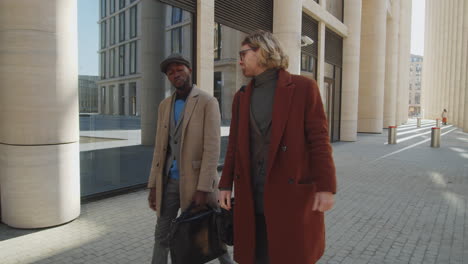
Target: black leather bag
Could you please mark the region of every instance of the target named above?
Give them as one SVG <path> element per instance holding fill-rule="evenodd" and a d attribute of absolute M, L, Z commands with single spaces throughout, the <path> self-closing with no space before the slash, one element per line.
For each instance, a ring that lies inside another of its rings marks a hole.
<path fill-rule="evenodd" d="M 208 207 L 196 207 L 192 204 L 189 208 L 182 213 L 179 217 L 173 220 L 171 227 L 169 238 L 169 243 L 171 258 L 173 264 L 200 264 L 208 262 L 228 252 L 226 246 L 220 239 L 216 219 L 219 214 L 218 210 Z"/>
<path fill-rule="evenodd" d="M 231 210 L 228 210 L 221 208 L 219 213 L 216 218 L 216 223 L 218 227 L 218 230 L 221 241 L 227 245 L 232 246 L 234 245 L 233 227 L 234 223 L 233 218 L 233 214 L 234 198 L 231 198 Z"/>

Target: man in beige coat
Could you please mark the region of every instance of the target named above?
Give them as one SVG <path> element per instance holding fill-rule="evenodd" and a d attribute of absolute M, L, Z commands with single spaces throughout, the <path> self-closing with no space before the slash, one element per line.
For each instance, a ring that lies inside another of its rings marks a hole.
<path fill-rule="evenodd" d="M 156 211 L 158 216 L 155 233 L 155 241 L 152 264 L 167 264 L 169 249 L 163 245 L 170 229 L 170 224 L 177 216 L 179 209 L 185 210 L 192 202 L 198 205 L 210 204 L 217 206 L 215 190 L 218 182 L 217 168 L 220 150 L 220 115 L 218 103 L 214 97 L 199 89 L 192 83 L 190 62 L 179 54 L 172 54 L 161 63 L 161 70 L 175 88 L 175 92 L 169 97 L 162 101 L 159 106 L 156 138 L 151 171 L 148 184 L 150 191 L 148 198 L 149 205 L 152 210 Z M 226 254 L 219 258 L 220 263 L 233 263 L 229 255 Z"/>

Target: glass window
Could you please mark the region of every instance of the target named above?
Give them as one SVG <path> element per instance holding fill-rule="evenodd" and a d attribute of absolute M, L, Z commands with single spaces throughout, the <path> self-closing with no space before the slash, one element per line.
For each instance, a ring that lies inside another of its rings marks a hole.
<path fill-rule="evenodd" d="M 84 199 L 122 189 L 140 187 L 146 184 L 150 171 L 153 153 L 155 134 L 157 109 L 152 108 L 172 92 L 172 88 L 165 75 L 157 71 L 144 73 L 140 70 L 143 63 L 150 68 L 159 68 L 159 63 L 171 53 L 172 15 L 172 7 L 159 1 L 154 0 L 159 12 L 150 12 L 146 21 L 148 27 L 162 29 L 153 32 L 152 38 L 146 38 L 145 51 L 138 38 L 140 25 L 135 23 L 140 15 L 140 1 L 124 0 L 115 0 L 115 12 L 109 17 L 112 2 L 108 0 L 106 7 L 104 1 L 92 0 L 85 1 L 79 0 L 77 4 L 78 8 L 78 56 L 79 104 L 81 113 L 92 112 L 96 114 L 81 114 L 79 118 L 79 126 L 81 195 Z M 182 34 L 178 39 L 185 40 L 179 51 L 193 63 L 193 14 L 182 10 L 184 22 L 177 24 Z M 101 23 L 106 21 L 106 48 L 101 48 Z M 142 108 L 152 110 L 143 117 L 140 113 Z M 90 76 L 88 85 L 83 80 L 84 76 Z M 101 6 L 105 15 L 101 20 Z M 151 56 L 141 57 L 142 52 Z M 130 35 L 136 36 L 130 39 Z"/>
<path fill-rule="evenodd" d="M 221 36 L 221 26 L 219 23 L 215 23 L 214 34 L 214 58 L 215 60 L 219 60 L 221 57 L 221 47 L 222 43 Z"/>
<path fill-rule="evenodd" d="M 305 71 L 310 72 L 315 74 L 315 65 L 316 65 L 314 57 L 305 53 L 302 53 L 301 58 L 301 71 Z"/>
<path fill-rule="evenodd" d="M 119 14 L 119 41 L 125 41 L 126 37 L 125 36 L 125 12 L 123 12 Z"/>
<path fill-rule="evenodd" d="M 171 41 L 172 53 L 181 53 L 182 51 L 182 32 L 181 27 L 177 27 L 179 28 L 172 29 L 171 34 Z"/>
<path fill-rule="evenodd" d="M 108 95 L 108 114 L 110 115 L 114 115 L 114 108 L 115 100 L 114 95 L 115 85 L 111 85 L 109 86 Z"/>
<path fill-rule="evenodd" d="M 172 24 L 176 24 L 181 22 L 182 20 L 182 9 L 174 7 L 172 9 Z"/>
<path fill-rule="evenodd" d="M 125 85 L 126 84 L 122 83 L 118 85 L 119 89 L 119 99 L 118 103 L 119 115 L 125 115 Z"/>
<path fill-rule="evenodd" d="M 101 18 L 104 18 L 106 15 L 106 0 L 101 0 L 100 2 Z"/>
<path fill-rule="evenodd" d="M 420 104 L 420 95 L 418 92 L 415 96 L 415 104 Z"/>
<path fill-rule="evenodd" d="M 343 21 L 343 0 L 327 0 L 326 4 L 326 8 L 329 13 L 330 11 L 330 13 L 341 21 Z"/>
<path fill-rule="evenodd" d="M 115 12 L 115 1 L 117 0 L 109 0 L 110 2 L 110 14 L 116 13 Z"/>
<path fill-rule="evenodd" d="M 130 43 L 130 74 L 134 74 L 136 73 L 137 63 L 137 43 L 138 42 L 134 41 Z"/>
<path fill-rule="evenodd" d="M 101 79 L 106 79 L 106 52 L 101 52 L 100 62 L 101 68 Z"/>
<path fill-rule="evenodd" d="M 116 31 L 115 22 L 115 16 L 114 16 L 110 18 L 110 45 L 114 45 L 115 43 L 115 29 Z"/>
<path fill-rule="evenodd" d="M 100 103 L 101 101 L 100 106 L 100 112 L 101 114 L 105 114 L 106 110 L 106 88 L 105 86 L 101 86 L 101 90 L 100 97 L 101 98 Z"/>
<path fill-rule="evenodd" d="M 106 21 L 102 21 L 104 22 L 101 22 L 101 48 L 105 48 L 106 46 L 106 23 L 107 25 Z"/>
<path fill-rule="evenodd" d="M 124 76 L 125 74 L 125 45 L 121 45 L 120 47 L 119 45 L 119 76 Z"/>
<path fill-rule="evenodd" d="M 129 103 L 128 101 L 129 107 L 129 115 L 136 115 L 137 113 L 137 97 L 136 84 L 135 82 L 131 82 L 130 84 L 129 82 Z"/>
<path fill-rule="evenodd" d="M 215 72 L 214 75 L 214 96 L 218 101 L 220 109 L 221 109 L 222 103 L 222 72 Z"/>
<path fill-rule="evenodd" d="M 215 24 L 214 30 L 216 38 L 216 32 L 222 31 L 222 33 L 218 35 L 217 40 L 215 39 L 215 44 L 218 40 L 218 51 L 219 57 L 216 59 L 216 49 L 217 45 L 214 46 L 215 57 L 213 77 L 214 85 L 214 95 L 218 100 L 220 108 L 222 124 L 224 126 L 230 124 L 232 115 L 232 100 L 237 90 L 248 83 L 249 79 L 242 74 L 240 67 L 237 67 L 239 61 L 239 57 L 238 53 L 241 47 L 240 41 L 245 38 L 247 34 L 238 30 L 232 28 L 223 24 Z M 222 151 L 221 160 L 224 160 L 224 151 Z M 223 144 L 225 143 L 226 137 L 222 137 Z M 222 46 L 221 43 L 229 43 Z"/>
<path fill-rule="evenodd" d="M 130 38 L 133 38 L 137 36 L 137 7 L 136 5 L 131 8 L 130 9 Z"/>
<path fill-rule="evenodd" d="M 109 76 L 110 78 L 115 77 L 115 48 L 110 50 L 109 67 Z"/>

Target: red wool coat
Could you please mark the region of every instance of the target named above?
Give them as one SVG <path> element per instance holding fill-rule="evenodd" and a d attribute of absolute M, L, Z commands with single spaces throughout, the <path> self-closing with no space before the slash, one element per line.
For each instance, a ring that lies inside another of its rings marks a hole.
<path fill-rule="evenodd" d="M 268 237 L 268 244 L 270 264 L 313 264 L 323 255 L 325 247 L 325 230 L 323 213 L 311 210 L 315 193 L 319 191 L 336 192 L 335 168 L 328 133 L 328 127 L 318 88 L 315 81 L 302 76 L 292 75 L 286 71 L 279 69 L 273 107 L 271 139 L 264 191 L 264 211 Z M 228 147 L 223 171 L 219 186 L 222 189 L 234 187 L 235 196 L 234 217 L 234 259 L 241 264 L 254 264 L 255 252 L 255 217 L 254 213 L 253 188 L 250 174 L 249 119 L 250 100 L 253 87 L 251 82 L 246 88 L 237 92 L 234 98 Z"/>

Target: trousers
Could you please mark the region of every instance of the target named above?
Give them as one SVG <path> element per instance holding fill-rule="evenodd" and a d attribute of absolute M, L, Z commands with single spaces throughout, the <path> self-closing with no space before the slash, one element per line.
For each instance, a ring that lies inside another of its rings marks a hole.
<path fill-rule="evenodd" d="M 160 216 L 157 220 L 156 224 L 155 233 L 155 242 L 153 251 L 152 264 L 168 264 L 169 248 L 161 245 L 161 242 L 165 241 L 170 231 L 170 227 L 172 220 L 176 218 L 178 214 L 180 207 L 180 201 L 179 184 L 179 180 L 170 178 L 164 189 L 164 193 L 162 203 L 162 210 Z M 218 259 L 221 264 L 234 264 L 228 252 L 220 257 Z"/>

